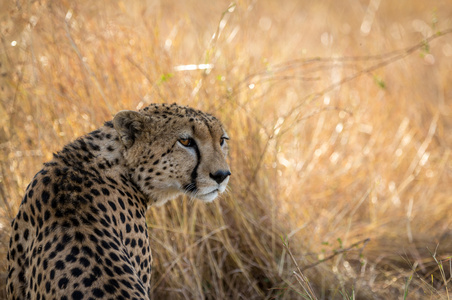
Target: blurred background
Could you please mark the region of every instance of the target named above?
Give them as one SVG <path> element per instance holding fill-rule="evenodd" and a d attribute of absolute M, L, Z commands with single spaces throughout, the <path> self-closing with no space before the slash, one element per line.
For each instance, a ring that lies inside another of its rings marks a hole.
<path fill-rule="evenodd" d="M 44 162 L 71 140 L 99 127 L 119 110 L 141 108 L 151 103 L 178 103 L 210 112 L 222 120 L 231 138 L 230 162 L 233 175 L 228 193 L 211 205 L 181 199 L 148 211 L 148 222 L 154 259 L 151 299 L 450 299 L 452 261 L 452 3 L 448 0 L 423 1 L 419 0 L 388 1 L 374 0 L 319 1 L 297 0 L 278 1 L 262 0 L 236 1 L 74 1 L 0 1 L 0 298 L 4 296 L 9 225 L 17 212 L 25 188 Z"/>

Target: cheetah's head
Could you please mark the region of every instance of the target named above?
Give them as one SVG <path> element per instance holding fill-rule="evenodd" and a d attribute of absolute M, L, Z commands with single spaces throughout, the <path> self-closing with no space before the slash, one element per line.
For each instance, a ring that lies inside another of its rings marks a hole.
<path fill-rule="evenodd" d="M 226 159 L 228 148 L 227 142 L 228 136 L 219 120 L 208 114 L 190 108 L 176 105 L 153 104 L 137 112 L 133 111 L 122 111 L 116 114 L 113 120 L 113 124 L 124 147 L 123 153 L 134 181 L 150 199 L 150 204 L 160 205 L 182 193 L 186 194 L 190 197 L 209 202 L 213 201 L 219 194 L 225 191 L 231 174 Z"/>

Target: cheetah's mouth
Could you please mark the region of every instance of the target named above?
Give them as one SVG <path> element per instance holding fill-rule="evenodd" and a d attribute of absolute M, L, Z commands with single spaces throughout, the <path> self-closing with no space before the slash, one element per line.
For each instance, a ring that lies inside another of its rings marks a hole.
<path fill-rule="evenodd" d="M 206 202 L 210 202 L 212 201 L 217 197 L 219 193 L 219 189 L 216 189 L 214 190 L 204 194 L 197 194 L 196 197 L 197 198 L 201 200 Z"/>

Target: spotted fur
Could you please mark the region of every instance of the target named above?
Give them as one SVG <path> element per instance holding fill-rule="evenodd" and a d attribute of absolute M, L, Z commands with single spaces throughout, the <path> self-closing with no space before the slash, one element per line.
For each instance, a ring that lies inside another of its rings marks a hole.
<path fill-rule="evenodd" d="M 8 257 L 7 299 L 149 299 L 152 258 L 145 217 L 146 209 L 153 204 L 160 205 L 182 193 L 208 202 L 213 200 L 225 190 L 230 174 L 225 158 L 227 154 L 227 136 L 220 122 L 214 117 L 197 110 L 176 105 L 153 104 L 137 112 L 131 111 L 121 111 L 101 128 L 86 135 L 67 145 L 37 173 L 27 188 L 17 216 L 13 221 Z"/>

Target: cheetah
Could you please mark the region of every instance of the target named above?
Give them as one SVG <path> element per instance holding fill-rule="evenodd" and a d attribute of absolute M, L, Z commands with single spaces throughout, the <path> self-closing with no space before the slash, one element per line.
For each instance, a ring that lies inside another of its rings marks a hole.
<path fill-rule="evenodd" d="M 181 194 L 207 202 L 211 202 L 226 190 L 231 173 L 226 161 L 228 150 L 228 136 L 219 120 L 208 114 L 185 106 L 161 104 L 152 104 L 138 111 L 120 111 L 100 128 L 68 144 L 60 151 L 36 174 L 27 188 L 17 215 L 12 222 L 12 231 L 7 259 L 8 263 L 7 291 L 8 299 L 149 299 L 152 258 L 145 216 L 147 208 L 152 205 L 161 205 Z"/>

